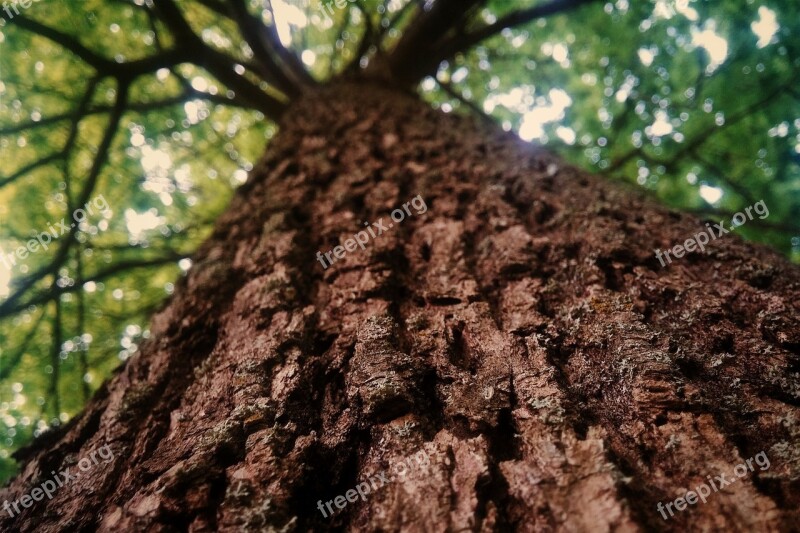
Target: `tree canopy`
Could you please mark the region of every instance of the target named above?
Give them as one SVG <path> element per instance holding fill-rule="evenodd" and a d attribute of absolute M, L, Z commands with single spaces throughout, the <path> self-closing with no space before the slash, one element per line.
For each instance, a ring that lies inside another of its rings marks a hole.
<path fill-rule="evenodd" d="M 477 114 L 561 154 L 570 162 L 649 192 L 668 205 L 718 221 L 763 199 L 771 214 L 749 222 L 736 232 L 769 245 L 800 262 L 800 114 L 800 25 L 797 0 L 672 0 L 599 2 L 582 0 L 181 0 L 45 0 L 16 3 L 0 14 L 0 247 L 5 257 L 63 220 L 67 224 L 45 249 L 18 255 L 10 271 L 0 262 L 0 475 L 6 478 L 16 469 L 9 453 L 78 412 L 94 389 L 148 337 L 148 317 L 172 292 L 176 278 L 191 267 L 191 256 L 278 129 L 277 120 L 291 120 L 290 103 L 297 95 L 336 78 L 367 72 L 415 90 L 441 111 Z M 96 208 L 78 221 L 72 216 L 88 204 Z"/>

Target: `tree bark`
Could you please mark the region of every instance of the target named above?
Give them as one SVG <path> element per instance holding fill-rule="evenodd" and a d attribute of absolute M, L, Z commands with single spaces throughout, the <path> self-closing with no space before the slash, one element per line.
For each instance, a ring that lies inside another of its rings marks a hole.
<path fill-rule="evenodd" d="M 292 104 L 274 140 L 165 307 L 154 317 L 149 340 L 98 393 L 79 417 L 18 453 L 22 472 L 0 495 L 0 500 L 16 501 L 52 475 L 107 444 L 115 458 L 95 466 L 13 518 L 2 512 L 2 531 L 309 531 L 612 531 L 677 530 L 790 531 L 800 523 L 800 410 L 800 270 L 772 251 L 729 234 L 663 268 L 653 252 L 680 244 L 706 227 L 698 219 L 659 207 L 638 193 L 566 165 L 555 156 L 480 122 L 435 111 L 413 96 L 367 83 L 347 82 L 326 87 Z M 668 502 L 763 451 L 771 467 L 753 471 L 665 521 L 655 506 Z M 422 450 L 430 461 L 411 476 L 397 477 L 326 519 L 317 507 Z M 388 229 L 325 270 L 316 258 L 381 218 Z M 393 223 L 388 214 L 420 194 L 428 210 Z"/>

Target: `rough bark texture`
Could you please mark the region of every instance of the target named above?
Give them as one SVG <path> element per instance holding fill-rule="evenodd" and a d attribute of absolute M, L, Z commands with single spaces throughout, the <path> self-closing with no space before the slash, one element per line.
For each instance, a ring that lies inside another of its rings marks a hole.
<path fill-rule="evenodd" d="M 372 86 L 340 84 L 296 102 L 275 139 L 167 306 L 153 320 L 151 338 L 71 424 L 22 453 L 23 471 L 0 496 L 14 501 L 47 476 L 108 443 L 115 461 L 95 468 L 12 520 L 3 513 L 3 531 L 239 531 L 340 529 L 366 531 L 632 531 L 666 529 L 790 531 L 800 522 L 800 378 L 800 272 L 775 253 L 730 235 L 710 243 L 707 254 L 692 253 L 662 269 L 652 250 L 677 245 L 705 227 L 698 219 L 656 206 L 638 194 L 579 171 L 505 133 L 467 119 L 435 112 L 411 96 Z M 431 458 L 423 474 L 392 482 L 327 519 L 316 507 L 421 449 Z M 314 258 L 371 223 L 420 194 L 429 211 L 411 216 L 326 270 Z M 772 467 L 755 471 L 665 522 L 656 508 L 763 450 Z"/>

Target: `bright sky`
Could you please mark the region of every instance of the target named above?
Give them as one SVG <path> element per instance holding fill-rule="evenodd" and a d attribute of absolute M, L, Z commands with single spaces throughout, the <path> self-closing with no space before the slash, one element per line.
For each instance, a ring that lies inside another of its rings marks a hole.
<path fill-rule="evenodd" d="M 649 67 L 652 63 L 655 57 L 655 53 L 649 48 L 640 48 L 638 51 L 638 55 L 641 61 L 644 66 Z"/>
<path fill-rule="evenodd" d="M 564 118 L 566 109 L 572 104 L 572 100 L 566 92 L 560 89 L 551 89 L 548 94 L 548 102 L 543 105 L 538 105 L 524 114 L 520 125 L 519 136 L 525 140 L 530 140 L 544 136 L 544 131 L 543 126 L 548 123 L 558 121 Z"/>
<path fill-rule="evenodd" d="M 495 93 L 489 96 L 483 103 L 483 109 L 490 114 L 498 104 L 523 116 L 518 133 L 521 138 L 528 141 L 541 138 L 545 133 L 544 124 L 560 121 L 564 118 L 566 109 L 572 104 L 572 99 L 564 90 L 556 88 L 550 90 L 546 96 L 534 96 L 536 90 L 531 86 L 526 85 L 514 88 L 505 93 Z M 575 133 L 570 127 L 559 127 L 556 133 L 563 141 L 569 144 L 574 143 Z"/>
<path fill-rule="evenodd" d="M 723 190 L 717 187 L 702 184 L 699 189 L 699 194 L 704 200 L 710 204 L 714 204 L 722 198 L 723 194 Z"/>
<path fill-rule="evenodd" d="M 674 130 L 668 115 L 665 111 L 660 110 L 655 112 L 655 120 L 652 125 L 648 126 L 645 130 L 646 134 L 658 137 L 670 134 Z"/>
<path fill-rule="evenodd" d="M 143 213 L 138 213 L 132 209 L 126 209 L 124 214 L 127 228 L 132 241 L 138 242 L 143 240 L 146 232 L 157 228 L 166 222 L 164 217 L 158 216 L 158 212 L 155 208 L 151 208 Z"/>
<path fill-rule="evenodd" d="M 291 42 L 291 25 L 295 26 L 299 28 L 303 28 L 308 24 L 308 20 L 302 9 L 283 0 L 272 0 L 271 4 L 274 12 L 276 25 L 279 38 L 281 42 L 284 46 L 288 46 Z"/>
<path fill-rule="evenodd" d="M 751 28 L 758 38 L 757 46 L 760 48 L 767 46 L 780 28 L 775 14 L 776 13 L 766 7 L 762 6 L 758 8 L 759 20 L 752 23 Z"/>
<path fill-rule="evenodd" d="M 693 45 L 704 48 L 709 56 L 710 62 L 705 71 L 710 74 L 724 62 L 727 57 L 728 51 L 728 41 L 716 33 L 716 21 L 709 19 L 705 24 L 702 30 L 691 28 L 692 40 Z"/>
<path fill-rule="evenodd" d="M 690 0 L 657 0 L 653 12 L 655 16 L 659 18 L 670 19 L 676 14 L 680 14 L 692 21 L 696 21 L 699 17 L 698 12 L 690 6 Z"/>
<path fill-rule="evenodd" d="M 708 73 L 712 72 L 726 60 L 728 52 L 728 41 L 716 33 L 716 20 L 710 19 L 704 23 L 703 29 L 692 28 L 692 44 L 705 49 L 710 56 L 710 63 L 707 68 Z M 760 49 L 771 43 L 780 26 L 777 21 L 775 12 L 761 5 L 758 10 L 759 19 L 751 24 L 751 29 L 758 38 L 757 45 Z"/>

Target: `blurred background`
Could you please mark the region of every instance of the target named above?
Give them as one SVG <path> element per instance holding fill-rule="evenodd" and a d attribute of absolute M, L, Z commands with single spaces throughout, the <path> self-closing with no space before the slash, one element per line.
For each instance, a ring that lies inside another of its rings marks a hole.
<path fill-rule="evenodd" d="M 202 68 L 188 63 L 136 78 L 122 107 L 114 84 L 97 76 L 87 51 L 120 64 L 155 55 L 168 46 L 169 34 L 141 8 L 152 0 L 42 0 L 0 13 L 0 252 L 7 256 L 64 219 L 70 231 L 7 268 L 0 257 L 0 479 L 4 481 L 17 471 L 11 453 L 48 429 L 69 421 L 117 366 L 135 354 L 148 335 L 149 317 L 173 291 L 176 280 L 192 266 L 191 257 L 278 129 Z M 768 245 L 800 263 L 800 16 L 800 0 L 619 0 L 596 3 L 504 32 L 441 66 L 436 77 L 423 80 L 418 93 L 443 112 L 484 114 L 527 141 L 547 146 L 573 163 L 610 179 L 630 182 L 665 204 L 717 222 L 763 199 L 770 217 L 749 221 L 736 233 Z M 397 40 L 417 0 L 354 0 L 339 8 L 330 0 L 250 0 L 250 6 L 300 58 L 314 78 L 322 81 L 338 74 L 357 54 L 361 34 L 371 25 Z M 181 7 L 207 44 L 241 60 L 243 74 L 251 52 L 230 22 L 214 12 L 219 0 L 180 0 Z M 532 0 L 496 0 L 477 14 L 489 24 L 509 11 L 538 4 Z M 73 210 L 102 195 L 106 205 L 71 227 Z"/>

